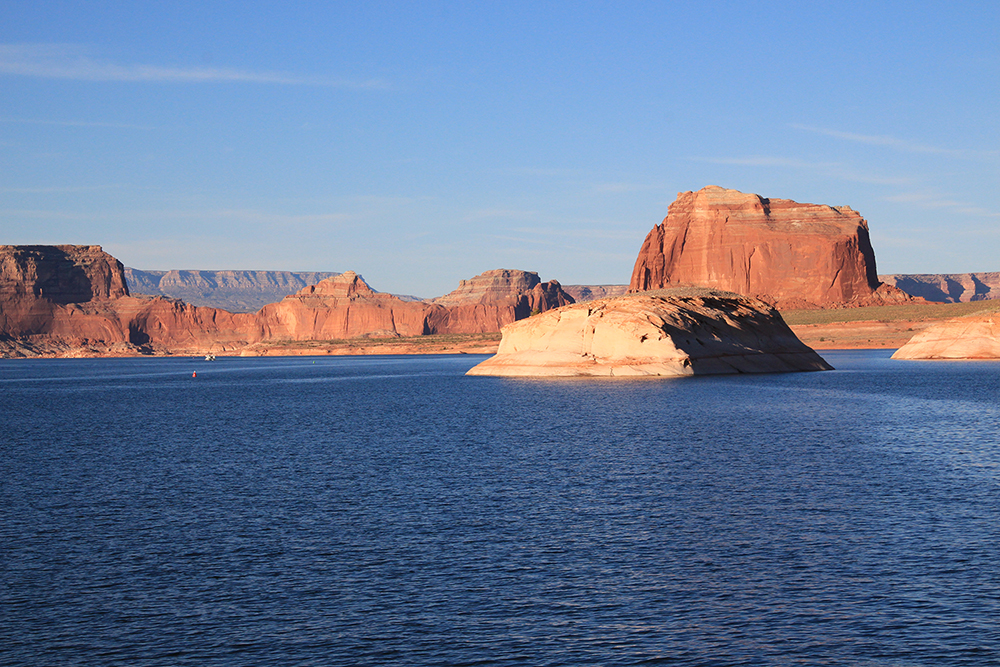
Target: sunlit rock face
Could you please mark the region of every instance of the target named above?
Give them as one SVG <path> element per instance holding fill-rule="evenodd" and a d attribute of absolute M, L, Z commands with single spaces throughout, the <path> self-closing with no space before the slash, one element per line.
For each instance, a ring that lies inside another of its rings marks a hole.
<path fill-rule="evenodd" d="M 686 284 L 710 287 L 756 297 L 783 308 L 822 307 L 841 305 L 870 305 L 907 300 L 908 296 L 879 282 L 866 220 L 848 206 L 836 207 L 765 198 L 711 185 L 696 192 L 682 192 L 668 208 L 668 216 L 647 235 L 635 264 L 629 289 L 633 292 Z"/>
<path fill-rule="evenodd" d="M 793 334 L 776 310 L 758 299 L 708 290 L 681 289 L 638 294 L 571 305 L 504 326 L 498 353 L 470 370 L 469 375 L 530 376 L 677 376 L 705 374 L 755 373 L 826 370 L 831 367 Z"/>
<path fill-rule="evenodd" d="M 955 360 L 1000 359 L 1000 313 L 988 313 L 957 318 L 934 325 L 920 332 L 893 354 L 892 359 L 930 359 Z"/>

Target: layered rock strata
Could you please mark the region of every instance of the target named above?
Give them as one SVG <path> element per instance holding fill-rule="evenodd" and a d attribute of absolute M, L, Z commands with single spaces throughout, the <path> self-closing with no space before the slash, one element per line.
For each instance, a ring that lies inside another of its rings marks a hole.
<path fill-rule="evenodd" d="M 593 301 L 597 299 L 618 297 L 628 293 L 629 285 L 564 285 L 563 290 L 573 298 L 575 302 Z"/>
<path fill-rule="evenodd" d="M 916 335 L 892 355 L 892 359 L 963 360 L 988 359 L 1000 359 L 1000 313 L 994 312 L 957 318 L 931 326 Z"/>
<path fill-rule="evenodd" d="M 631 295 L 567 306 L 504 326 L 498 353 L 470 370 L 469 375 L 530 376 L 670 376 L 827 370 L 832 368 L 793 334 L 776 310 L 759 300 L 730 293 L 681 289 Z"/>
<path fill-rule="evenodd" d="M 825 307 L 848 305 L 870 305 L 907 300 L 908 296 L 879 282 L 866 220 L 849 207 L 802 204 L 790 200 L 771 199 L 711 185 L 696 192 L 682 192 L 669 207 L 667 217 L 647 235 L 635 264 L 629 289 L 634 292 L 685 284 L 705 286 L 755 297 L 784 308 Z"/>
<path fill-rule="evenodd" d="M 951 303 L 978 301 L 992 299 L 1000 299 L 1000 272 L 984 272 L 979 273 L 945 274 L 895 274 L 880 276 L 880 280 L 915 297 L 920 297 L 928 301 Z"/>

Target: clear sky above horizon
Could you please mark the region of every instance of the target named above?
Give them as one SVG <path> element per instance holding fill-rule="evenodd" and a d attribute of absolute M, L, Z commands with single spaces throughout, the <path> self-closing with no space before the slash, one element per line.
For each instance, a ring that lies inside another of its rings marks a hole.
<path fill-rule="evenodd" d="M 3 2 L 0 13 L 0 244 L 99 244 L 128 266 L 149 270 L 186 269 L 356 270 L 377 290 L 431 297 L 449 292 L 463 279 L 493 268 L 521 268 L 567 284 L 627 283 L 642 240 L 679 192 L 714 185 L 795 201 L 851 206 L 868 219 L 880 273 L 948 273 L 1000 270 L 1000 4 L 989 2 L 916 2 L 409 3 L 345 2 Z"/>

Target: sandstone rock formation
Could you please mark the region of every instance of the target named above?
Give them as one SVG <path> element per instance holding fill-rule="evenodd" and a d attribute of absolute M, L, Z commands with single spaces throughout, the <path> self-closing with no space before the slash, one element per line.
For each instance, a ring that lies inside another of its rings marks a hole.
<path fill-rule="evenodd" d="M 246 271 L 214 271 L 192 270 L 148 271 L 125 267 L 125 274 L 131 293 L 177 298 L 196 306 L 207 306 L 234 312 L 255 312 L 266 304 L 273 303 L 306 287 L 338 274 L 329 272 Z"/>
<path fill-rule="evenodd" d="M 164 298 L 143 299 L 129 296 L 122 265 L 98 246 L 0 246 L 0 356 L 142 354 L 161 352 L 186 353 L 233 350 L 246 344 L 255 333 L 253 316 L 234 314 L 209 308 L 198 308 Z"/>
<path fill-rule="evenodd" d="M 315 340 L 330 340 L 369 336 L 417 336 L 432 333 L 427 323 L 428 313 L 434 306 L 421 302 L 406 302 L 392 295 L 374 292 L 361 277 L 352 270 L 305 288 L 275 304 L 267 305 L 258 312 L 257 319 L 261 328 L 260 339 Z"/>
<path fill-rule="evenodd" d="M 534 376 L 619 376 L 716 374 L 777 372 L 831 369 L 825 361 L 796 338 L 775 309 L 756 299 L 717 291 L 680 289 L 644 293 L 568 306 L 505 326 L 498 353 L 470 370 L 469 375 Z"/>
<path fill-rule="evenodd" d="M 782 199 L 769 199 L 711 185 L 696 192 L 684 192 L 669 206 L 667 218 L 649 233 L 639 253 L 630 282 L 630 291 L 641 291 L 685 284 L 721 289 L 755 297 L 784 308 L 825 307 L 844 305 L 869 305 L 907 300 L 907 295 L 879 283 L 866 220 L 850 208 L 798 203 Z"/>
<path fill-rule="evenodd" d="M 574 302 L 573 298 L 564 292 L 557 281 L 541 282 L 537 273 L 518 270 L 498 269 L 485 272 L 471 279 L 460 281 L 459 287 L 447 295 L 431 300 L 430 305 L 439 307 L 428 311 L 428 331 L 432 333 L 480 333 L 499 330 L 508 323 L 528 317 L 533 313 L 543 312 Z"/>
<path fill-rule="evenodd" d="M 956 318 L 929 327 L 916 335 L 892 355 L 892 359 L 949 359 L 953 360 L 1000 359 L 1000 313 L 993 312 Z"/>
<path fill-rule="evenodd" d="M 986 272 L 980 273 L 946 274 L 895 274 L 879 276 L 880 280 L 915 297 L 920 297 L 932 302 L 967 302 L 991 299 L 1000 299 L 1000 272 Z"/>
<path fill-rule="evenodd" d="M 5 304 L 24 299 L 32 300 L 43 298 L 52 303 L 61 304 L 118 298 L 129 294 L 121 263 L 97 246 L 78 246 L 70 245 L 48 246 L 21 246 L 1 245 L 0 250 L 0 302 Z"/>

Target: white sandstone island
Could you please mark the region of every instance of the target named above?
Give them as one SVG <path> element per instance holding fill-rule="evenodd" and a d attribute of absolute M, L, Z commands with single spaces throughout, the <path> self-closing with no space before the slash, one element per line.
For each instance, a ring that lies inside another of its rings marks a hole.
<path fill-rule="evenodd" d="M 972 315 L 952 319 L 930 327 L 919 333 L 892 355 L 892 359 L 919 360 L 975 360 L 1000 359 L 1000 312 Z"/>
<path fill-rule="evenodd" d="M 755 298 L 700 288 L 678 288 L 640 293 L 566 306 L 505 325 L 497 354 L 469 370 L 468 375 L 525 376 L 673 376 L 832 370 L 831 366 L 795 336 L 775 309 Z"/>

